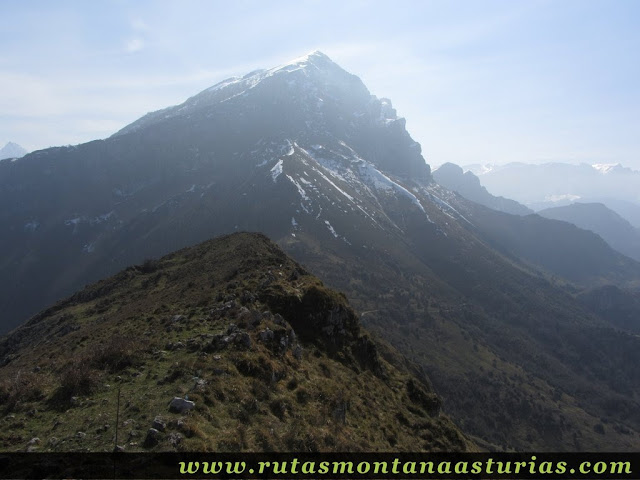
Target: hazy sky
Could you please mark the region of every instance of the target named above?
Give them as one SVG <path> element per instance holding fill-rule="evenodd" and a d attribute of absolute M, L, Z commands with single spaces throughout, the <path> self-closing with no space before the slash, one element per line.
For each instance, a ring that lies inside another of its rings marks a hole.
<path fill-rule="evenodd" d="M 31 149 L 83 142 L 108 136 L 149 111 L 176 104 L 227 77 L 280 64 L 318 48 L 347 70 L 360 76 L 374 95 L 390 98 L 431 165 L 452 161 L 459 164 L 519 161 L 618 162 L 640 170 L 640 1 L 585 0 L 531 1 L 335 1 L 163 1 L 159 0 L 69 1 L 0 0 L 0 147 L 11 140 Z"/>

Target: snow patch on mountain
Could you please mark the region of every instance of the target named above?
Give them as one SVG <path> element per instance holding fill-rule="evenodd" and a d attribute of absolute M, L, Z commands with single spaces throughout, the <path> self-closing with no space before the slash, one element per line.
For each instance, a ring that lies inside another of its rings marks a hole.
<path fill-rule="evenodd" d="M 426 213 L 424 208 L 416 196 L 404 187 L 381 172 L 370 163 L 366 163 L 360 167 L 364 175 L 368 176 L 375 188 L 379 190 L 395 190 L 406 197 L 424 213 Z"/>
<path fill-rule="evenodd" d="M 325 220 L 324 222 L 329 230 L 335 238 L 338 238 L 338 235 L 333 227 L 328 220 Z"/>
<path fill-rule="evenodd" d="M 286 176 L 296 187 L 299 193 L 303 200 L 308 202 L 310 199 L 306 192 L 301 186 L 292 176 L 287 174 Z"/>
<path fill-rule="evenodd" d="M 33 220 L 26 222 L 24 226 L 24 231 L 32 233 L 36 231 L 40 224 L 37 220 Z"/>
<path fill-rule="evenodd" d="M 437 184 L 432 183 L 427 187 L 420 187 L 421 192 L 436 204 L 443 213 L 453 219 L 461 219 L 471 225 L 474 224 L 449 203 L 443 199 L 448 195 L 452 197 L 453 193 Z"/>
<path fill-rule="evenodd" d="M 281 158 L 270 170 L 272 179 L 274 183 L 275 183 L 278 177 L 282 174 L 283 170 L 283 161 Z"/>
<path fill-rule="evenodd" d="M 594 164 L 590 166 L 602 174 L 606 174 L 617 168 L 621 168 L 623 166 L 619 163 L 614 163 L 616 164 Z"/>
<path fill-rule="evenodd" d="M 281 140 L 282 139 L 270 140 L 261 139 L 255 144 L 255 148 L 242 154 L 241 158 L 250 158 L 252 162 L 259 161 L 255 165 L 257 169 L 263 167 L 274 161 L 274 159 L 278 159 L 284 156 L 288 156 L 292 154 L 292 145 L 291 141 L 287 139 Z"/>
<path fill-rule="evenodd" d="M 276 75 L 291 74 L 299 71 L 306 73 L 314 67 L 316 62 L 331 62 L 325 55 L 318 51 L 314 51 L 306 55 L 297 58 L 288 63 L 269 69 L 259 69 L 241 77 L 231 77 L 220 82 L 207 89 L 200 94 L 190 99 L 177 109 L 176 113 L 183 112 L 190 107 L 198 104 L 202 94 L 214 95 L 220 103 L 227 102 L 234 98 L 247 95 L 249 91 L 255 88 L 267 79 Z M 292 77 L 286 80 L 287 85 L 292 86 L 296 86 L 298 78 Z M 322 99 L 319 98 L 316 105 L 318 109 L 321 107 Z M 303 88 L 309 89 L 311 84 L 304 84 Z"/>
<path fill-rule="evenodd" d="M 333 175 L 357 190 L 354 184 L 362 178 L 367 179 L 370 184 L 377 190 L 381 190 L 389 192 L 394 190 L 406 197 L 420 209 L 424 213 L 426 213 L 422 205 L 416 196 L 404 187 L 384 174 L 369 162 L 363 159 L 350 147 L 344 142 L 340 140 L 339 144 L 350 152 L 349 156 L 333 151 L 327 152 L 332 155 L 339 157 L 347 161 L 350 165 L 346 166 L 341 162 L 321 156 L 316 153 L 305 152 L 319 163 L 322 167 Z M 323 148 L 321 146 L 315 145 L 311 147 L 317 152 Z M 352 166 L 357 166 L 357 174 L 352 167 Z M 349 198 L 353 201 L 352 197 Z"/>
<path fill-rule="evenodd" d="M 573 202 L 580 199 L 581 197 L 580 195 L 570 194 L 558 194 L 556 195 L 549 195 L 545 196 L 544 201 L 549 202 L 553 202 L 553 203 L 566 201 Z"/>
<path fill-rule="evenodd" d="M 318 169 L 314 167 L 311 168 L 315 171 L 326 181 L 334 188 L 346 198 L 351 202 L 355 203 L 355 202 L 354 198 L 343 190 L 338 186 L 321 171 Z"/>
<path fill-rule="evenodd" d="M 67 226 L 71 226 L 73 227 L 72 234 L 76 234 L 78 229 L 78 225 L 81 223 L 82 219 L 81 217 L 76 217 L 74 218 L 68 219 L 64 221 L 64 225 Z"/>

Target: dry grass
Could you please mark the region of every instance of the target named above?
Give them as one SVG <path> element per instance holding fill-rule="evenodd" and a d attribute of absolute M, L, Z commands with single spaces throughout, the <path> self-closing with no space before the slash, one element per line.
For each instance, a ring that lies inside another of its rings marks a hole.
<path fill-rule="evenodd" d="M 4 408 L 6 414 L 16 409 L 19 405 L 24 403 L 38 400 L 42 398 L 45 390 L 43 377 L 34 373 L 19 370 L 9 374 L 0 380 L 0 403 Z"/>

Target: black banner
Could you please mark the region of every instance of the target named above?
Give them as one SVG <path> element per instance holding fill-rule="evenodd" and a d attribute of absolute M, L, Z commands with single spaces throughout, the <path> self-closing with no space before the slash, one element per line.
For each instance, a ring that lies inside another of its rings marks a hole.
<path fill-rule="evenodd" d="M 72 478 L 95 479 L 173 479 L 188 478 L 239 479 L 425 479 L 640 479 L 640 453 L 119 453 L 0 453 L 0 479 L 55 479 Z"/>

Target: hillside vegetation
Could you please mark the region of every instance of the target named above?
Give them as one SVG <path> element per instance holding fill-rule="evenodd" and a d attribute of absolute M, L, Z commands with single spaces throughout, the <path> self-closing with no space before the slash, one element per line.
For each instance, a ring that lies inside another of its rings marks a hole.
<path fill-rule="evenodd" d="M 358 317 L 341 294 L 328 289 L 262 235 L 242 233 L 219 238 L 125 270 L 88 287 L 36 316 L 0 341 L 0 406 L 3 416 L 0 443 L 2 450 L 73 451 L 111 451 L 116 443 L 127 452 L 151 449 L 189 451 L 322 451 L 465 450 L 473 446 L 441 411 L 440 400 L 431 390 L 427 379 L 391 348 L 374 341 L 360 328 Z"/>

